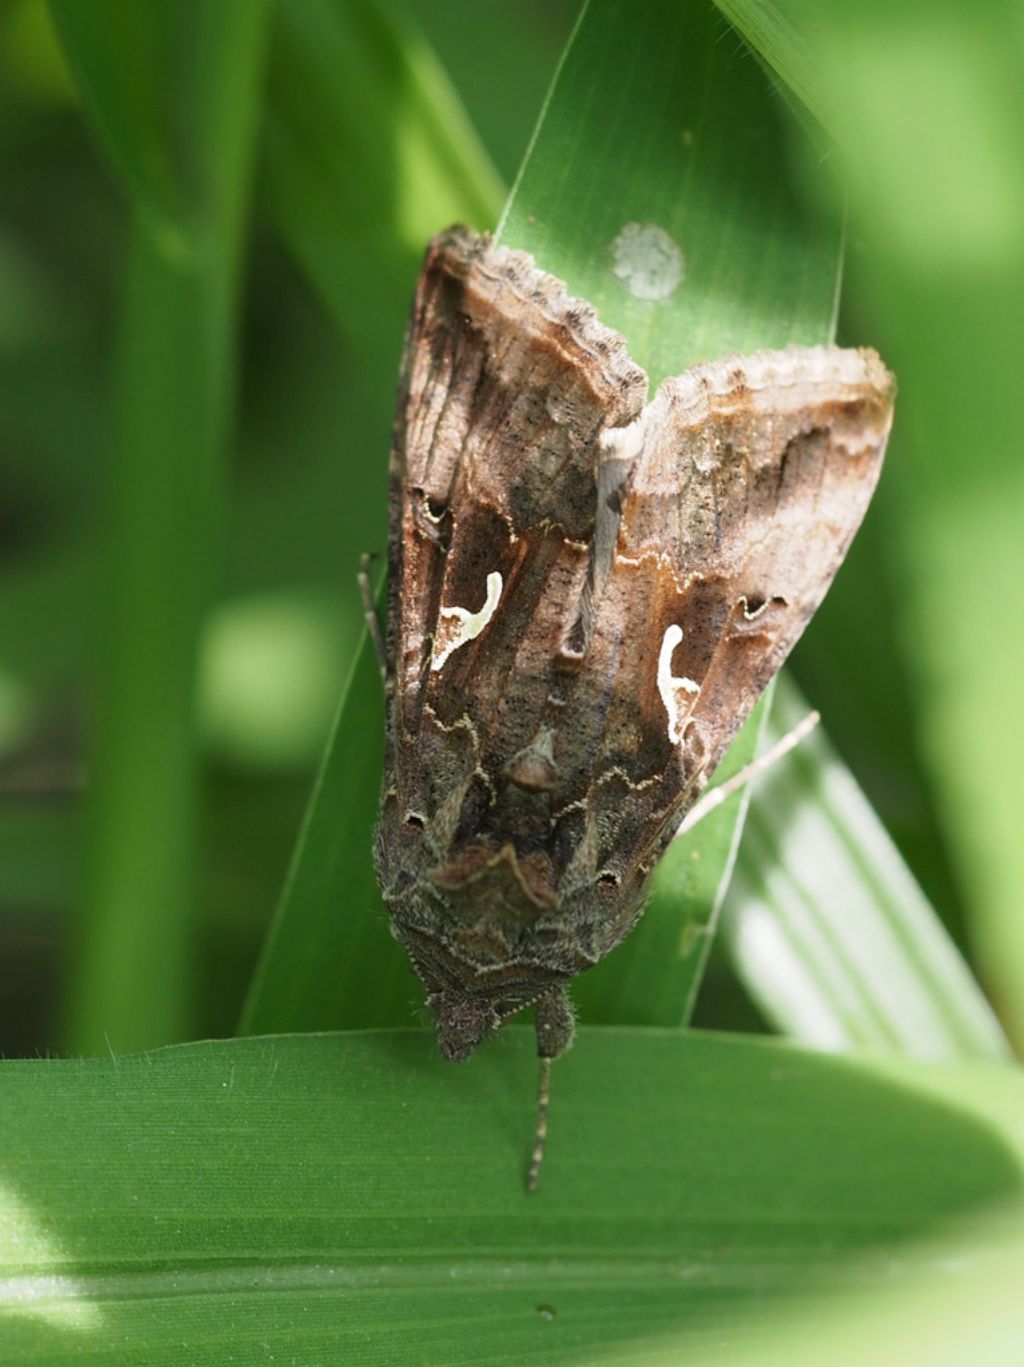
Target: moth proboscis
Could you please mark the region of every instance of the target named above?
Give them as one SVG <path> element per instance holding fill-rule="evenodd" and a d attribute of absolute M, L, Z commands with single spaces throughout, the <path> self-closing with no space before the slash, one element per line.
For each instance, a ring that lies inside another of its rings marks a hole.
<path fill-rule="evenodd" d="M 528 1185 L 535 1186 L 546 1132 L 549 1066 L 574 1038 L 567 985 L 617 946 L 641 916 L 653 868 L 753 706 L 817 609 L 863 516 L 878 477 L 892 415 L 894 380 L 873 350 L 790 347 L 699 364 L 663 383 L 648 403 L 648 377 L 629 357 L 624 340 L 526 255 L 457 226 L 433 239 L 420 277 L 402 365 L 392 458 L 388 581 L 386 766 L 374 857 L 392 929 L 421 979 L 444 1057 L 463 1061 L 506 1020 L 532 1004 L 541 1066 L 540 1111 Z"/>

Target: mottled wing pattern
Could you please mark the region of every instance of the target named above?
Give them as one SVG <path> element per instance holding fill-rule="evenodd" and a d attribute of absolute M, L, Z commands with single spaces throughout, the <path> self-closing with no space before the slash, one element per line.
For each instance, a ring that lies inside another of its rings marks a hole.
<path fill-rule="evenodd" d="M 893 380 L 872 351 L 793 349 L 701 365 L 665 383 L 645 408 L 647 376 L 629 360 L 623 340 L 527 257 L 457 228 L 433 242 L 421 277 L 406 349 L 392 461 L 387 769 L 377 847 L 378 870 L 396 934 L 409 951 L 438 1013 L 438 1036 L 448 1057 L 465 1057 L 499 1021 L 535 1000 L 541 1054 L 560 1053 L 573 1033 L 562 985 L 617 944 L 641 912 L 649 875 L 664 846 L 819 604 L 862 517 L 877 478 L 891 418 Z"/>
<path fill-rule="evenodd" d="M 431 886 L 447 886 L 446 902 L 480 898 L 477 881 L 497 848 L 483 830 L 499 828 L 504 769 L 534 739 L 545 712 L 551 661 L 559 649 L 567 604 L 577 601 L 586 579 L 604 431 L 637 418 L 646 397 L 647 377 L 628 357 L 622 338 L 599 323 L 589 305 L 567 298 L 561 283 L 535 269 L 530 258 L 455 228 L 432 242 L 418 288 L 405 354 L 393 453 L 389 577 L 389 787 L 385 790 L 378 854 L 385 894 L 393 913 L 421 874 L 431 870 Z M 509 880 L 498 869 L 492 913 L 521 916 L 553 895 L 548 870 L 530 863 L 525 849 Z M 541 845 L 548 834 L 546 809 L 521 815 Z M 531 841 L 521 823 L 516 827 L 520 848 Z M 409 915 L 418 917 L 420 897 L 414 894 Z"/>
<path fill-rule="evenodd" d="M 606 458 L 620 473 L 609 516 L 615 520 L 615 540 L 596 576 L 602 581 L 578 714 L 596 735 L 578 740 L 583 753 L 600 744 L 598 774 L 577 773 L 575 783 L 591 789 L 587 818 L 610 902 L 604 944 L 617 943 L 637 914 L 636 895 L 686 810 L 693 804 L 759 696 L 785 659 L 824 596 L 866 509 L 879 473 L 892 416 L 893 380 L 874 352 L 832 348 L 793 348 L 701 365 L 663 384 L 636 424 L 605 439 Z"/>

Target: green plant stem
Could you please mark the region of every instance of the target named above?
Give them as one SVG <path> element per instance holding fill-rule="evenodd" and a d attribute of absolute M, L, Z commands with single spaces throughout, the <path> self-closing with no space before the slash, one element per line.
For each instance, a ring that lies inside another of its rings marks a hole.
<path fill-rule="evenodd" d="M 194 675 L 198 637 L 211 589 L 222 517 L 225 452 L 233 391 L 236 295 L 268 5 L 229 0 L 212 10 L 131 4 L 59 5 L 55 11 L 79 87 L 114 166 L 124 175 L 132 207 L 113 397 L 114 423 L 103 513 L 105 539 L 96 598 L 96 668 L 84 898 L 71 977 L 67 1044 L 78 1052 L 136 1048 L 185 1036 L 195 955 L 198 769 L 194 715 Z M 104 37 L 106 22 L 135 34 L 139 46 L 113 55 Z M 131 103 L 132 94 L 164 88 L 167 97 Z"/>

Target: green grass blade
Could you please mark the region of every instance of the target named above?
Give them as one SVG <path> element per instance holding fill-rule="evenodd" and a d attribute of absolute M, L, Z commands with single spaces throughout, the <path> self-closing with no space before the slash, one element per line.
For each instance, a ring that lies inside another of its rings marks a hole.
<path fill-rule="evenodd" d="M 722 6 L 766 60 L 819 116 L 834 140 L 864 252 L 858 271 L 861 304 L 899 373 L 905 410 L 914 420 L 903 432 L 900 463 L 892 462 L 892 563 L 901 587 L 899 612 L 907 666 L 920 700 L 916 728 L 958 878 L 964 887 L 983 973 L 1018 1046 L 1024 1046 L 1024 940 L 1016 911 L 1024 902 L 1024 843 L 1020 839 L 1019 775 L 1024 767 L 1024 730 L 1012 721 L 1019 713 L 1022 622 L 1014 585 L 1020 564 L 1019 510 L 1024 502 L 1024 465 L 1020 458 L 1020 376 L 1024 369 L 1024 253 L 1024 182 L 1018 137 L 1024 120 L 1024 81 L 1019 6 L 1010 0 L 982 7 L 940 3 L 822 5 L 810 0 L 723 0 Z"/>
<path fill-rule="evenodd" d="M 756 784 L 723 917 L 724 939 L 739 974 L 762 1011 L 776 1027 L 804 1042 L 826 1048 L 887 1047 L 924 1059 L 1007 1057 L 1008 1045 L 986 1000 L 871 808 L 819 729 Z M 792 684 L 784 679 L 776 695 L 768 732 L 769 742 L 796 724 L 809 709 Z"/>
<path fill-rule="evenodd" d="M 87 883 L 71 992 L 69 1044 L 85 1052 L 157 1043 L 187 1035 L 194 909 L 198 785 L 193 697 L 197 638 L 211 586 L 221 521 L 223 466 L 233 383 L 234 311 L 245 204 L 256 128 L 267 5 L 235 0 L 214 7 L 123 4 L 119 1 L 86 6 L 58 3 L 54 11 L 84 102 L 115 165 L 128 171 L 132 224 L 115 383 L 113 455 L 108 475 L 98 681 L 92 749 L 95 783 L 88 829 Z M 126 23 L 140 42 L 124 51 L 110 42 Z M 174 188 L 167 218 L 152 211 L 166 184 Z M 174 151 L 183 145 L 190 155 L 175 162 Z"/>
<path fill-rule="evenodd" d="M 153 1363 L 256 1361 L 265 1353 L 305 1362 L 580 1362 L 616 1348 L 624 1361 L 670 1334 L 681 1359 L 701 1361 L 709 1342 L 754 1350 L 766 1311 L 794 1306 L 806 1317 L 820 1278 L 852 1267 L 847 1292 L 859 1306 L 915 1268 L 910 1242 L 984 1206 L 1018 1199 L 1024 1179 L 1024 1085 L 1016 1070 L 991 1065 L 917 1070 L 831 1058 L 776 1043 L 631 1029 L 583 1031 L 577 1048 L 558 1067 L 548 1165 L 536 1196 L 523 1191 L 535 1063 L 527 1030 L 457 1071 L 442 1063 L 424 1031 L 278 1038 L 193 1045 L 110 1061 L 14 1061 L 0 1066 L 0 1105 L 7 1120 L 0 1135 L 0 1306 L 5 1360 L 48 1364 L 62 1354 L 99 1364 L 123 1360 L 126 1342 Z M 977 1250 L 967 1233 L 941 1273 L 953 1288 Z"/>
<path fill-rule="evenodd" d="M 168 241 L 178 237 L 188 198 L 180 156 L 182 144 L 165 136 L 168 111 L 176 105 L 172 82 L 181 69 L 167 61 L 169 24 L 173 23 L 168 0 L 155 0 L 148 5 L 102 0 L 84 7 L 69 0 L 50 0 L 50 8 L 77 91 L 101 138 L 104 151 L 122 179 L 129 198 L 148 218 L 154 229 Z M 128 60 L 114 60 L 116 54 L 130 55 Z M 187 0 L 184 8 L 196 10 Z"/>
<path fill-rule="evenodd" d="M 269 80 L 263 197 L 281 233 L 314 284 L 351 349 L 353 360 L 371 381 L 375 400 L 388 409 L 393 400 L 396 368 L 415 275 L 428 237 L 454 220 L 465 220 L 481 228 L 490 226 L 501 205 L 502 187 L 443 71 L 419 33 L 399 11 L 371 0 L 340 4 L 324 0 L 307 0 L 277 8 Z"/>
<path fill-rule="evenodd" d="M 624 333 L 633 358 L 647 369 L 654 385 L 697 361 L 736 351 L 831 341 L 841 262 L 840 229 L 809 216 L 792 189 L 787 169 L 789 137 L 796 135 L 762 71 L 710 3 L 626 5 L 619 0 L 590 0 L 581 19 L 502 219 L 499 236 L 511 245 L 531 250 L 540 265 L 566 280 L 570 291 L 592 302 L 604 322 Z M 683 256 L 682 280 L 660 298 L 644 298 L 642 281 L 624 278 L 616 244 L 629 224 L 648 225 L 665 232 Z"/>

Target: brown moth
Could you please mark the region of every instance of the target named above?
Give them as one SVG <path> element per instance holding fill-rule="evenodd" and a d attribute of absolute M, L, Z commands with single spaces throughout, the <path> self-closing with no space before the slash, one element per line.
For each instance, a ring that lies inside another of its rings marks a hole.
<path fill-rule="evenodd" d="M 530 1183 L 535 1186 L 545 1127 L 550 1060 L 569 1048 L 575 1027 L 566 987 L 621 942 L 642 914 L 653 868 L 738 730 L 818 607 L 863 516 L 878 476 L 892 416 L 893 378 L 873 351 L 794 347 L 698 365 L 663 383 L 648 404 L 648 377 L 628 356 L 624 340 L 527 256 L 458 226 L 432 240 L 420 278 L 403 360 L 391 469 L 386 765 L 375 861 L 393 931 L 422 980 L 444 1057 L 463 1061 L 506 1020 L 532 1004 L 542 1068 L 541 1113 Z"/>

